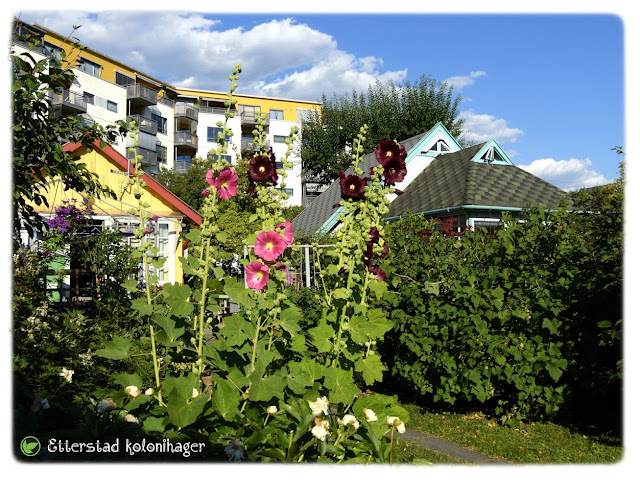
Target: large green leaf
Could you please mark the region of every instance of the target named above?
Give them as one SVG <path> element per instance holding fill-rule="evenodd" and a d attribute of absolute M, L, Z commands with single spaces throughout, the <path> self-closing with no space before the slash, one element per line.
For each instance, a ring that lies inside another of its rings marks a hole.
<path fill-rule="evenodd" d="M 249 399 L 255 401 L 268 401 L 275 397 L 279 398 L 283 398 L 283 391 L 285 384 L 285 379 L 282 371 L 279 371 L 274 374 L 262 377 L 256 371 L 248 377 L 251 383 Z"/>
<path fill-rule="evenodd" d="M 202 413 L 210 400 L 209 395 L 201 394 L 192 399 L 187 401 L 179 392 L 176 388 L 169 393 L 167 403 L 167 410 L 171 423 L 177 427 L 182 428 L 187 426 L 193 424 Z"/>
<path fill-rule="evenodd" d="M 193 312 L 194 308 L 193 303 L 190 302 L 190 298 L 192 293 L 191 289 L 188 285 L 180 284 L 165 284 L 163 287 L 163 294 L 166 304 L 170 306 L 172 315 L 183 317 L 187 317 Z"/>
<path fill-rule="evenodd" d="M 377 381 L 382 381 L 383 377 L 383 373 L 386 369 L 386 368 L 381 361 L 381 357 L 376 353 L 374 352 L 364 359 L 359 359 L 355 364 L 355 370 L 362 373 L 362 377 L 367 385 L 371 385 Z"/>
<path fill-rule="evenodd" d="M 333 350 L 334 346 L 332 340 L 335 335 L 335 332 L 332 327 L 324 321 L 315 327 L 310 329 L 309 332 L 312 338 L 313 344 L 319 352 L 329 352 Z"/>
<path fill-rule="evenodd" d="M 240 402 L 240 392 L 234 387 L 232 383 L 225 379 L 220 379 L 215 386 L 212 397 L 213 408 L 226 420 L 231 420 L 238 412 L 238 406 Z"/>
<path fill-rule="evenodd" d="M 351 370 L 343 370 L 340 368 L 327 368 L 325 376 L 325 385 L 330 391 L 328 397 L 331 403 L 341 403 L 348 405 L 352 403 L 356 395 L 360 390 L 354 383 L 353 378 L 353 374 Z"/>
<path fill-rule="evenodd" d="M 366 318 L 364 315 L 357 315 L 351 318 L 349 322 L 350 330 L 352 339 L 359 344 L 363 344 L 369 340 L 382 339 L 385 333 L 393 327 L 393 322 L 387 318 L 385 313 L 380 308 L 368 310 Z"/>
<path fill-rule="evenodd" d="M 100 357 L 115 360 L 121 360 L 129 357 L 129 351 L 131 347 L 131 341 L 127 339 L 122 337 L 117 336 L 105 344 L 105 349 L 98 349 L 95 354 Z"/>
<path fill-rule="evenodd" d="M 224 284 L 223 291 L 235 302 L 248 309 L 255 307 L 255 302 L 250 293 L 250 289 L 246 288 L 243 281 L 226 278 Z"/>

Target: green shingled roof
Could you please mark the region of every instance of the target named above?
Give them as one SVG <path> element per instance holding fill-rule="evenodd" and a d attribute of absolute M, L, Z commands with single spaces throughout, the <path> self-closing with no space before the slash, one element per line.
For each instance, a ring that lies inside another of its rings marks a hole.
<path fill-rule="evenodd" d="M 440 155 L 432 161 L 391 205 L 387 217 L 401 216 L 410 211 L 414 213 L 425 213 L 447 208 L 469 206 L 489 206 L 511 208 L 522 208 L 534 205 L 540 205 L 551 208 L 557 207 L 566 195 L 564 191 L 514 165 L 491 164 L 471 161 L 485 144 L 481 144 L 452 153 Z"/>

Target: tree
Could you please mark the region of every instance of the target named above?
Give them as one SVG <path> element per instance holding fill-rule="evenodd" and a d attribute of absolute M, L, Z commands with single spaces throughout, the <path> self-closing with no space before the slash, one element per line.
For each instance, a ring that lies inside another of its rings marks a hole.
<path fill-rule="evenodd" d="M 64 90 L 68 90 L 74 79 L 72 68 L 76 65 L 66 61 L 65 51 L 61 51 L 61 60 L 48 56 L 39 61 L 29 52 L 18 54 L 12 49 L 10 55 L 13 79 L 12 89 L 13 135 L 13 216 L 14 242 L 17 243 L 21 229 L 25 228 L 30 235 L 43 228 L 43 221 L 35 211 L 33 204 L 49 206 L 46 197 L 47 191 L 53 181 L 60 178 L 66 191 L 70 189 L 92 195 L 115 195 L 112 191 L 101 185 L 96 174 L 88 170 L 84 164 L 76 162 L 79 157 L 63 150 L 63 142 L 81 143 L 90 149 L 97 138 L 102 143 L 112 143 L 119 135 L 125 135 L 127 130 L 124 121 L 117 126 L 86 125 L 80 118 L 55 115 L 51 99 L 52 94 L 59 94 Z M 34 43 L 32 51 L 39 46 Z"/>
<path fill-rule="evenodd" d="M 400 141 L 429 130 L 438 122 L 442 122 L 455 138 L 462 133 L 463 120 L 458 115 L 458 107 L 462 97 L 453 97 L 452 87 L 424 75 L 413 84 L 407 81 L 399 87 L 390 82 L 385 85 L 379 81 L 369 87 L 366 93 L 353 91 L 351 95 L 339 96 L 335 95 L 330 99 L 323 95 L 321 111 L 312 113 L 303 123 L 300 153 L 302 160 L 303 175 L 324 184 L 330 183 L 338 177 L 340 171 L 346 170 L 351 161 L 352 140 L 357 137 L 360 127 L 365 124 L 369 126 L 367 139 L 364 144 L 365 153 L 371 152 L 382 139 L 394 139 Z"/>

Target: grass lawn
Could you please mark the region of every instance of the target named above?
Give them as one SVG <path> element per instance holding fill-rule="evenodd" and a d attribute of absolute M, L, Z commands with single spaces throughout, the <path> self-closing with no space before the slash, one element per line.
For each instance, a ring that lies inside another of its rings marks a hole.
<path fill-rule="evenodd" d="M 503 427 L 481 413 L 456 414 L 450 413 L 432 414 L 414 405 L 404 405 L 411 415 L 408 427 L 476 451 L 494 459 L 504 460 L 513 464 L 572 464 L 585 463 L 608 464 L 622 460 L 623 450 L 620 440 L 606 437 L 592 437 L 571 431 L 565 427 L 549 423 L 522 423 L 519 428 Z M 410 457 L 424 459 L 434 464 L 465 463 L 450 457 L 415 446 L 405 445 L 410 442 L 400 442 L 396 451 L 399 457 L 407 461 Z"/>

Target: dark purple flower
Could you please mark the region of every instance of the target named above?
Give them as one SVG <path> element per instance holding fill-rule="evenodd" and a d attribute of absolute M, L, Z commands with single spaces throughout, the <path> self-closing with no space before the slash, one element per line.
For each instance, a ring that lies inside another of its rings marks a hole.
<path fill-rule="evenodd" d="M 266 156 L 257 155 L 252 158 L 249 163 L 249 174 L 252 179 L 256 181 L 263 181 L 271 177 L 272 181 L 275 174 L 275 162 L 270 158 Z M 276 177 L 277 180 L 277 174 Z"/>
<path fill-rule="evenodd" d="M 342 195 L 342 199 L 346 199 L 350 198 L 356 201 L 364 198 L 365 187 L 366 185 L 366 180 L 355 175 L 345 175 L 344 172 L 340 172 L 340 183 Z"/>
<path fill-rule="evenodd" d="M 404 178 L 407 172 L 405 161 L 401 159 L 394 158 L 389 160 L 383 165 L 384 169 L 384 173 L 385 182 L 391 185 L 402 181 Z"/>
<path fill-rule="evenodd" d="M 405 161 L 407 154 L 406 149 L 401 145 L 391 140 L 382 140 L 376 148 L 375 153 L 377 161 L 382 165 L 385 166 L 388 161 L 395 160 Z"/>

